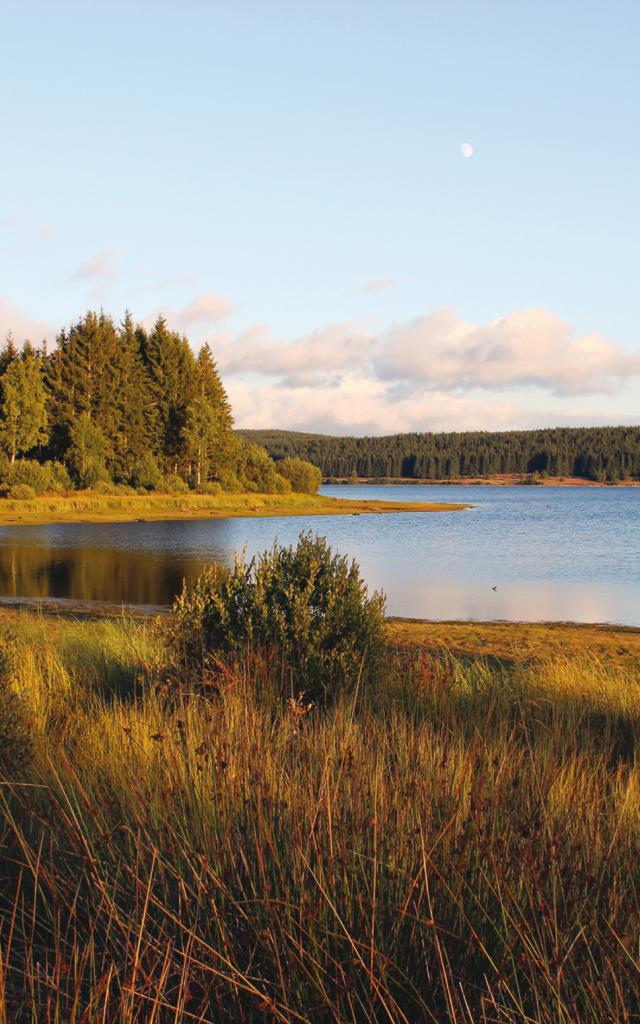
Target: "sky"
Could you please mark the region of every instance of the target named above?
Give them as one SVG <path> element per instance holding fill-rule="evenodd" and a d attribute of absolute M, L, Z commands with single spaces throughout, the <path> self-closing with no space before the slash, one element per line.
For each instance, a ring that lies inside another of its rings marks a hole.
<path fill-rule="evenodd" d="M 149 325 L 160 312 L 198 348 L 206 339 L 212 346 L 239 425 L 357 434 L 429 430 L 501 429 L 564 424 L 640 423 L 640 200 L 640 64 L 637 59 L 640 7 L 637 2 L 470 0 L 296 0 L 47 2 L 0 0 L 2 43 L 0 78 L 0 339 L 10 330 L 18 341 L 50 339 L 90 308 L 102 308 L 119 321 L 126 310 Z"/>

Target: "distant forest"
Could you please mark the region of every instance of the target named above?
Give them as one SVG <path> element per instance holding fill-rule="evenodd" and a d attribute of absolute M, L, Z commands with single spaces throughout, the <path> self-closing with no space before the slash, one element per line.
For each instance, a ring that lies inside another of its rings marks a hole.
<path fill-rule="evenodd" d="M 299 457 L 317 465 L 325 477 L 347 477 L 429 479 L 479 477 L 510 473 L 584 478 L 592 481 L 615 482 L 640 477 L 640 427 L 561 428 L 502 432 L 432 433 L 410 433 L 379 437 L 337 437 L 315 434 L 273 430 L 245 430 L 237 432 L 245 439 L 263 445 L 275 461 L 289 457 Z"/>

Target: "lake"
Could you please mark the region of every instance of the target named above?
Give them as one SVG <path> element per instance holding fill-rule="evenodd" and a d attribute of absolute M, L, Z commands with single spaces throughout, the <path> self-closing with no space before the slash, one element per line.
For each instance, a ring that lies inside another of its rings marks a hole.
<path fill-rule="evenodd" d="M 347 498 L 466 502 L 476 506 L 466 512 L 196 521 L 77 524 L 0 527 L 0 594 L 7 598 L 52 598 L 140 605 L 166 605 L 181 588 L 183 579 L 192 580 L 210 560 L 231 565 L 234 552 L 245 548 L 250 555 L 269 547 L 275 539 L 290 544 L 304 528 L 323 534 L 337 550 L 356 558 L 369 585 L 386 591 L 388 614 L 434 619 L 453 619 L 602 622 L 640 626 L 640 488 L 437 486 L 347 486 L 323 487 L 322 493 Z"/>

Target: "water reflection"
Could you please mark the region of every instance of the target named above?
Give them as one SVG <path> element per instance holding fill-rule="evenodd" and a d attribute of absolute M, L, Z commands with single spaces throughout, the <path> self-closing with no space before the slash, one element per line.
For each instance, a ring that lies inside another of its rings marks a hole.
<path fill-rule="evenodd" d="M 204 564 L 203 560 L 168 558 L 161 553 L 123 549 L 96 549 L 88 547 L 72 547 L 57 549 L 13 543 L 0 547 L 0 595 L 13 598 L 47 598 L 51 596 L 81 601 L 147 605 L 169 603 L 182 586 L 183 578 L 190 582 L 198 575 Z"/>
<path fill-rule="evenodd" d="M 249 555 L 269 548 L 277 537 L 284 545 L 295 541 L 302 528 L 318 532 L 337 550 L 357 559 L 370 587 L 386 591 L 388 614 L 436 619 L 566 620 L 640 625 L 640 488 L 562 488 L 414 487 L 334 489 L 342 497 L 473 502 L 475 509 L 464 513 L 414 514 L 163 522 L 68 524 L 0 528 L 0 597 L 39 599 L 51 597 L 81 602 L 108 602 L 114 604 L 167 605 L 181 589 L 183 578 L 192 581 L 210 561 L 230 564 L 234 553 L 245 547 Z"/>

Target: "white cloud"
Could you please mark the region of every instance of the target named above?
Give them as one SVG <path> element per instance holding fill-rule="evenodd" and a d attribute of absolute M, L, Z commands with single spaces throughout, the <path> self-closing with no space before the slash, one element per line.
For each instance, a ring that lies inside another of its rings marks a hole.
<path fill-rule="evenodd" d="M 92 258 L 82 263 L 71 276 L 71 282 L 84 281 L 96 283 L 103 282 L 113 278 L 116 275 L 113 267 L 113 259 L 115 255 L 115 249 L 107 247 L 102 249 Z"/>
<path fill-rule="evenodd" d="M 380 340 L 375 359 L 375 371 L 381 379 L 407 382 L 446 389 L 536 387 L 558 395 L 586 393 L 611 393 L 618 390 L 629 377 L 640 376 L 640 351 L 631 353 L 596 333 L 576 337 L 570 326 L 545 309 L 528 309 L 497 319 L 484 326 L 470 325 L 459 319 L 452 310 L 440 310 L 389 330 Z"/>
<path fill-rule="evenodd" d="M 368 331 L 348 323 L 340 323 L 315 332 L 293 342 L 278 342 L 269 338 L 265 326 L 255 326 L 234 339 L 229 338 L 221 339 L 217 349 L 219 365 L 228 374 L 251 372 L 269 376 L 280 376 L 306 383 L 318 377 L 337 372 L 341 373 L 353 367 L 360 367 L 371 358 L 376 338 Z"/>
<path fill-rule="evenodd" d="M 512 425 L 521 411 L 513 402 L 471 399 L 467 397 L 439 392 L 430 394 L 428 399 L 420 395 L 398 397 L 383 383 L 363 374 L 352 372 L 321 386 L 313 385 L 295 386 L 265 382 L 251 383 L 243 378 L 231 378 L 226 381 L 237 427 L 267 427 L 337 434 L 380 434 L 423 430 L 470 429 L 489 424 L 498 429 Z"/>
<path fill-rule="evenodd" d="M 234 307 L 226 296 L 207 292 L 198 294 L 185 307 L 170 309 L 165 308 L 157 310 L 144 318 L 143 323 L 148 327 L 152 327 L 157 317 L 161 315 L 165 318 L 170 329 L 180 331 L 188 334 L 193 331 L 200 334 L 205 330 L 218 323 L 233 313 Z"/>
<path fill-rule="evenodd" d="M 636 422 L 638 415 L 622 415 L 618 399 L 615 404 L 605 397 L 620 393 L 630 381 L 640 382 L 640 352 L 631 352 L 595 333 L 577 336 L 566 323 L 542 308 L 518 312 L 481 326 L 468 324 L 446 309 L 393 327 L 379 335 L 352 323 L 336 324 L 296 340 L 280 342 L 270 338 L 265 326 L 255 327 L 234 338 L 225 334 L 215 341 L 214 350 L 230 392 L 238 425 L 356 433 L 381 433 L 407 430 L 480 429 L 583 422 Z M 633 398 L 627 398 L 627 408 L 634 408 Z"/>
<path fill-rule="evenodd" d="M 187 327 L 196 324 L 209 324 L 216 323 L 230 315 L 233 311 L 233 307 L 228 298 L 223 295 L 206 292 L 198 295 L 182 310 L 174 314 L 179 321 Z"/>
<path fill-rule="evenodd" d="M 390 288 L 397 287 L 400 283 L 398 279 L 391 277 L 387 277 L 383 278 L 377 278 L 369 280 L 363 287 L 363 291 L 370 293 L 377 293 Z"/>
<path fill-rule="evenodd" d="M 4 345 L 7 334 L 11 331 L 15 344 L 19 346 L 28 339 L 37 346 L 43 339 L 51 340 L 57 332 L 50 325 L 32 318 L 21 309 L 11 305 L 8 300 L 0 297 L 0 346 Z"/>

